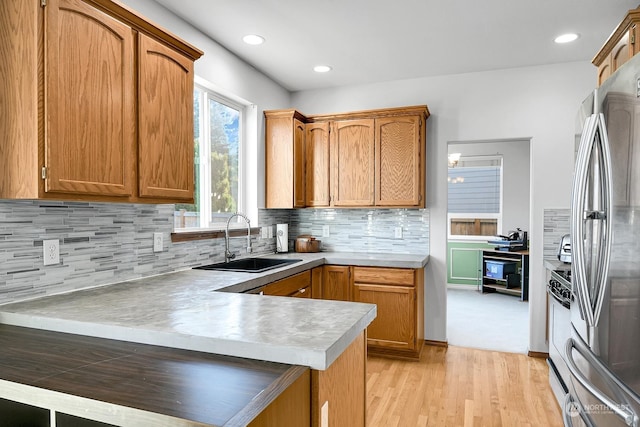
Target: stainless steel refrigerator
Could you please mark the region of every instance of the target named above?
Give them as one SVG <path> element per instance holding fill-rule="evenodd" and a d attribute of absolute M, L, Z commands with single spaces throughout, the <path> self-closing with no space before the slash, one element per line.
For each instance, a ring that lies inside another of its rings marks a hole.
<path fill-rule="evenodd" d="M 640 54 L 622 67 L 599 88 L 587 98 L 578 113 L 577 152 L 571 206 L 572 271 L 571 337 L 566 344 L 564 358 L 570 370 L 569 390 L 562 408 L 565 426 L 598 426 L 607 427 L 640 425 L 640 99 Z"/>

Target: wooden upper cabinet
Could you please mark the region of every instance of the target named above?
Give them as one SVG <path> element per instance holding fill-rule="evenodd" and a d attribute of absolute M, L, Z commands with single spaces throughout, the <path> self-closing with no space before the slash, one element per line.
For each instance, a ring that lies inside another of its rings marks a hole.
<path fill-rule="evenodd" d="M 293 208 L 305 206 L 305 132 L 304 117 L 298 112 L 294 110 L 285 110 L 281 111 L 265 111 L 265 165 L 266 187 L 266 208 Z"/>
<path fill-rule="evenodd" d="M 640 7 L 629 11 L 593 59 L 592 62 L 598 69 L 597 82 L 599 86 L 621 66 L 640 51 L 640 42 L 637 41 L 638 32 L 637 25 L 640 24 Z"/>
<path fill-rule="evenodd" d="M 48 0 L 43 7 L 38 1 L 4 0 L 0 18 L 0 45 L 12 47 L 0 69 L 0 79 L 16 84 L 0 86 L 0 99 L 4 99 L 0 128 L 4 138 L 0 152 L 0 198 L 13 198 L 156 203 L 187 202 L 193 199 L 194 178 L 193 173 L 194 150 L 193 137 L 193 61 L 203 55 L 201 51 L 159 28 L 125 6 L 108 0 Z"/>
<path fill-rule="evenodd" d="M 421 116 L 408 116 L 402 117 L 378 118 L 375 123 L 375 145 L 376 161 L 375 166 L 376 190 L 375 206 L 424 206 L 423 202 L 425 181 L 424 164 L 424 141 L 423 132 L 421 132 L 422 120 Z"/>
<path fill-rule="evenodd" d="M 306 150 L 305 142 L 306 132 L 305 124 L 300 119 L 294 119 L 293 127 L 294 129 L 293 147 L 294 167 L 293 185 L 294 193 L 294 207 L 304 207 L 306 203 L 306 187 L 305 182 L 306 178 L 305 174 L 306 166 L 305 162 Z"/>
<path fill-rule="evenodd" d="M 135 150 L 135 111 L 134 34 L 130 27 L 79 0 L 59 0 L 50 3 L 46 17 L 46 91 L 45 191 L 50 192 L 120 196 L 133 195 Z"/>
<path fill-rule="evenodd" d="M 425 207 L 426 121 L 429 115 L 428 107 L 416 106 L 325 115 L 305 116 L 295 110 L 281 110 L 265 111 L 265 142 L 266 208 L 329 207 Z M 301 131 L 304 125 L 304 136 Z"/>
<path fill-rule="evenodd" d="M 329 122 L 320 122 L 318 123 L 307 123 L 306 128 L 305 146 L 306 154 L 306 206 L 313 207 L 327 207 L 330 203 L 330 155 L 329 132 Z"/>
<path fill-rule="evenodd" d="M 362 119 L 360 120 L 345 120 L 335 121 L 332 126 L 331 143 L 332 186 L 333 186 L 332 202 L 333 206 L 351 207 L 360 206 L 372 206 L 374 202 L 374 119 Z"/>
<path fill-rule="evenodd" d="M 630 44 L 630 35 L 627 31 L 614 47 L 611 53 L 611 60 L 612 68 L 616 70 L 630 59 L 633 54 L 633 49 Z"/>
<path fill-rule="evenodd" d="M 177 200 L 193 201 L 194 195 L 193 85 L 194 80 L 193 61 L 161 43 L 140 33 L 138 49 L 139 77 L 139 147 L 138 151 L 139 177 L 139 192 L 141 197 L 156 197 Z"/>

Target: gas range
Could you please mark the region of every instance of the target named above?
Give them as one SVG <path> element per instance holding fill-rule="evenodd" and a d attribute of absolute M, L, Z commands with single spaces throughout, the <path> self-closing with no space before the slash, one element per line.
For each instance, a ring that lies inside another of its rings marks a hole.
<path fill-rule="evenodd" d="M 553 270 L 551 273 L 549 282 L 547 286 L 548 293 L 566 308 L 569 308 L 572 300 L 571 270 Z"/>
<path fill-rule="evenodd" d="M 552 270 L 550 276 L 547 286 L 547 292 L 549 296 L 549 356 L 548 360 L 549 368 L 549 379 L 551 387 L 560 406 L 564 405 L 564 400 L 568 390 L 567 384 L 570 378 L 570 374 L 563 356 L 566 343 L 570 337 L 571 325 L 570 308 L 572 300 L 571 270 Z"/>

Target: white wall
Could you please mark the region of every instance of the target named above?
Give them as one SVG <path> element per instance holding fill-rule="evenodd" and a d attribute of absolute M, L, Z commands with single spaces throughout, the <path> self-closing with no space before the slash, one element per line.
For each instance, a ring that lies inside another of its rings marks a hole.
<path fill-rule="evenodd" d="M 562 64 L 408 80 L 294 93 L 292 97 L 292 104 L 304 113 L 311 114 L 423 104 L 427 104 L 432 114 L 427 123 L 428 166 L 427 181 L 427 202 L 431 213 L 430 236 L 430 261 L 427 267 L 425 306 L 426 314 L 425 333 L 428 340 L 446 341 L 446 287 L 447 141 L 531 138 L 530 299 L 531 326 L 529 351 L 547 352 L 547 344 L 545 339 L 546 313 L 545 275 L 542 261 L 543 209 L 550 207 L 569 207 L 573 162 L 574 120 L 579 104 L 594 86 L 596 78 L 596 69 L 588 62 Z"/>

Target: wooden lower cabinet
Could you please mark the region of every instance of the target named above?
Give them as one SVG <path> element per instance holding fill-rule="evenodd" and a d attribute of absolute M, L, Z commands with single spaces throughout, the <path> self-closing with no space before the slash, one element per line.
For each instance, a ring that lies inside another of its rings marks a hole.
<path fill-rule="evenodd" d="M 250 427 L 291 426 L 309 426 L 311 421 L 311 376 L 309 370 L 301 376 L 281 394 L 252 421 L 247 425 Z"/>
<path fill-rule="evenodd" d="M 369 353 L 379 355 L 402 357 L 418 359 L 424 343 L 424 269 L 375 268 L 371 267 L 353 267 L 353 301 L 377 304 L 377 316 L 369 326 L 367 330 L 367 338 Z"/>
<path fill-rule="evenodd" d="M 335 426 L 364 427 L 366 418 L 366 358 L 367 354 L 366 331 L 363 331 L 337 359 L 324 371 L 311 370 L 311 410 L 312 416 L 311 423 L 312 427 Z M 326 410 L 322 410 L 326 404 Z"/>
<path fill-rule="evenodd" d="M 330 300 L 347 301 L 351 301 L 350 284 L 350 266 L 324 265 L 322 273 L 322 282 L 320 295 L 316 298 Z"/>
<path fill-rule="evenodd" d="M 277 281 L 260 288 L 263 295 L 282 296 L 305 298 L 311 298 L 312 293 L 311 270 L 308 270 Z"/>

